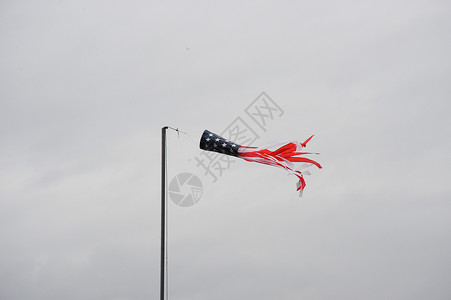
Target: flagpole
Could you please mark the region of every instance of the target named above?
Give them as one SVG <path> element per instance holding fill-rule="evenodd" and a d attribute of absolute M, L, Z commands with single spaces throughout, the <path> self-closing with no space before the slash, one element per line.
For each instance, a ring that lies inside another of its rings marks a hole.
<path fill-rule="evenodd" d="M 161 163 L 162 161 L 161 168 L 161 249 L 160 272 L 160 300 L 164 300 L 164 296 L 165 284 L 164 280 L 165 276 L 165 228 L 166 222 L 165 218 L 166 198 L 166 130 L 168 129 L 168 125 L 162 128 L 162 157 Z"/>

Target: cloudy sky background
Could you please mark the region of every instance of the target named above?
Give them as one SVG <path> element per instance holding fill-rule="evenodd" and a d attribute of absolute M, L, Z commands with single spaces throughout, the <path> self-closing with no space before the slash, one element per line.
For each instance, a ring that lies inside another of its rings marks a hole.
<path fill-rule="evenodd" d="M 160 216 L 160 135 L 162 125 L 178 127 L 189 134 L 168 133 L 169 179 L 182 172 L 197 173 L 205 186 L 200 203 L 185 209 L 169 203 L 169 297 L 173 299 L 451 299 L 451 219 L 450 150 L 451 6 L 449 1 L 254 1 L 250 2 L 64 1 L 2 1 L 0 8 L 0 299 L 157 299 L 159 294 Z M 285 112 L 267 126 L 257 143 L 290 138 L 303 139 L 316 133 L 308 148 L 322 153 L 318 159 L 325 168 L 308 177 L 304 198 L 298 199 L 294 179 L 279 169 L 237 161 L 215 184 L 196 167 L 192 158 L 199 154 L 198 140 L 204 128 L 221 133 L 264 90 Z"/>

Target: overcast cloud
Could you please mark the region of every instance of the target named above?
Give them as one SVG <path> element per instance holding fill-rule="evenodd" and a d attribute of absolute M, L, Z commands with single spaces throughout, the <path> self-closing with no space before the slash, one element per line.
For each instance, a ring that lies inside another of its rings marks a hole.
<path fill-rule="evenodd" d="M 451 100 L 451 6 L 449 1 L 171 1 L 0 1 L 0 8 L 0 299 L 11 300 L 27 299 L 66 300 L 157 299 L 159 294 L 160 216 L 160 131 L 166 125 L 177 127 L 189 134 L 168 133 L 168 179 L 184 171 L 197 174 L 205 187 L 202 198 L 195 206 L 182 208 L 169 201 L 169 299 L 317 299 L 366 299 L 451 300 L 451 197 L 450 172 Z M 269 122 L 265 132 L 254 125 L 260 144 L 279 139 L 304 139 L 315 133 L 308 150 L 322 153 L 317 159 L 324 167 L 306 178 L 307 186 L 301 199 L 295 190 L 296 179 L 275 168 L 237 161 L 214 183 L 192 160 L 199 153 L 198 141 L 204 128 L 220 134 L 263 91 L 283 109 L 283 115 Z"/>

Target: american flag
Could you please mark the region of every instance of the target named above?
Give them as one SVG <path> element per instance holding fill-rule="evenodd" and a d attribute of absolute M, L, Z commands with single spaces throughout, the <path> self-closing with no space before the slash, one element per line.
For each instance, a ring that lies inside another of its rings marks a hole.
<path fill-rule="evenodd" d="M 202 135 L 200 142 L 200 148 L 204 150 L 216 152 L 241 158 L 247 161 L 260 163 L 274 166 L 284 168 L 291 174 L 295 175 L 299 180 L 297 184 L 297 188 L 301 197 L 306 184 L 303 176 L 311 173 L 305 169 L 311 166 L 322 167 L 319 163 L 304 156 L 311 154 L 320 154 L 318 153 L 305 152 L 301 150 L 306 147 L 308 142 L 312 139 L 313 135 L 303 142 L 296 141 L 282 142 L 276 142 L 259 147 L 252 147 L 239 145 L 205 129 Z"/>

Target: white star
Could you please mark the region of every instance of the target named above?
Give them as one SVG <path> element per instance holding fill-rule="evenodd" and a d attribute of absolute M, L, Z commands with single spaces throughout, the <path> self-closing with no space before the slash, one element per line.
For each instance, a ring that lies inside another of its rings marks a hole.
<path fill-rule="evenodd" d="M 212 145 L 216 148 L 217 146 L 217 144 Z"/>
<path fill-rule="evenodd" d="M 210 132 L 209 136 L 213 136 L 212 132 L 211 134 Z"/>
<path fill-rule="evenodd" d="M 232 147 L 236 147 L 235 143 L 234 145 L 233 143 Z"/>
<path fill-rule="evenodd" d="M 226 145 L 228 144 L 224 143 L 223 142 L 222 147 L 226 147 Z"/>
<path fill-rule="evenodd" d="M 210 141 L 210 138 L 207 138 L 206 141 Z"/>
<path fill-rule="evenodd" d="M 219 141 L 221 139 L 217 138 L 216 137 L 216 141 Z"/>

